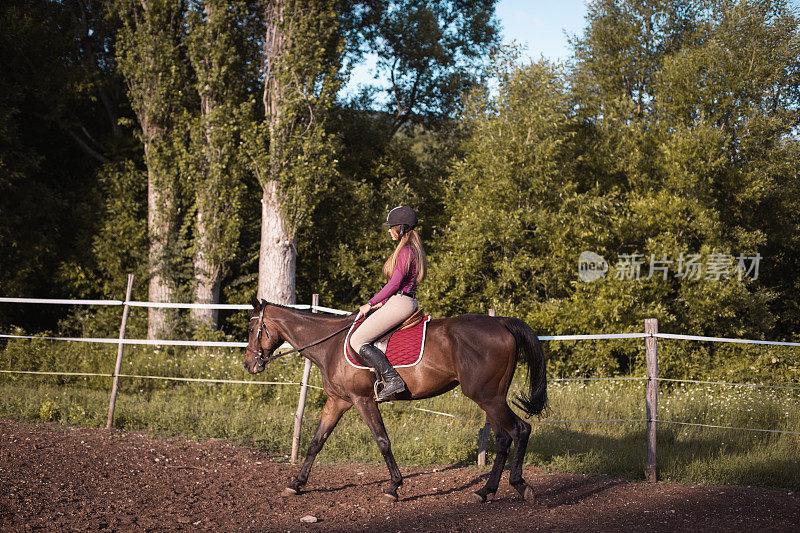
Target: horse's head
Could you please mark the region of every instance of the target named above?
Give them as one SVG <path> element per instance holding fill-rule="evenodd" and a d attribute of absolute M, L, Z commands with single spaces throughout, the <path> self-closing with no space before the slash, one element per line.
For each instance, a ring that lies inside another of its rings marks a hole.
<path fill-rule="evenodd" d="M 248 344 L 245 355 L 244 366 L 247 371 L 253 374 L 261 373 L 267 364 L 274 358 L 273 353 L 284 341 L 275 323 L 267 314 L 269 303 L 262 299 L 260 303 L 254 295 L 251 301 L 254 309 L 250 316 L 248 330 Z"/>

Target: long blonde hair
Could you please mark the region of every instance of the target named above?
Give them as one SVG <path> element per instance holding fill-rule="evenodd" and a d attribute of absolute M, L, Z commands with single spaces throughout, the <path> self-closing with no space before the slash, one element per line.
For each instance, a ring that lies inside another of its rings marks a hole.
<path fill-rule="evenodd" d="M 421 283 L 426 275 L 426 255 L 418 234 L 415 230 L 411 229 L 399 239 L 398 243 L 394 251 L 383 266 L 383 274 L 387 280 L 390 279 L 397 263 L 397 258 L 402 248 L 408 245 L 411 249 L 416 258 L 416 264 L 417 268 L 416 277 L 417 284 Z"/>

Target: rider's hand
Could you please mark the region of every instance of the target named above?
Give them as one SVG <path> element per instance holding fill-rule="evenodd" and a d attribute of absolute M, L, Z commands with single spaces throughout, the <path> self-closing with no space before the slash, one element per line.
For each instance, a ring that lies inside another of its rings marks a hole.
<path fill-rule="evenodd" d="M 366 316 L 369 312 L 372 307 L 369 303 L 367 303 L 359 307 L 359 311 L 362 316 Z"/>

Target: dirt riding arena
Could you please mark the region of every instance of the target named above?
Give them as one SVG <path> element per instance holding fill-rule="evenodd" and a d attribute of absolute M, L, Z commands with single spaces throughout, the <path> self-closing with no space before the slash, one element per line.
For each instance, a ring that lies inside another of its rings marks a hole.
<path fill-rule="evenodd" d="M 800 531 L 800 494 L 754 487 L 714 486 L 688 486 L 669 483 L 650 484 L 611 478 L 552 473 L 527 467 L 525 476 L 538 495 L 534 503 L 523 502 L 506 483 L 507 473 L 495 499 L 485 504 L 470 503 L 468 495 L 483 483 L 485 470 L 474 467 L 401 467 L 405 478 L 400 501 L 392 504 L 380 503 L 380 488 L 389 478 L 384 466 L 344 463 L 315 466 L 307 492 L 287 499 L 280 494 L 296 468 L 261 451 L 219 440 L 194 441 L 178 438 L 157 438 L 142 433 L 76 428 L 0 420 L 0 528 L 4 531 L 48 530 L 53 531 L 78 530 L 369 531 L 401 532 L 412 531 L 638 530 L 645 531 L 706 530 L 727 531 Z M 317 518 L 317 523 L 305 524 L 299 520 L 308 514 Z"/>

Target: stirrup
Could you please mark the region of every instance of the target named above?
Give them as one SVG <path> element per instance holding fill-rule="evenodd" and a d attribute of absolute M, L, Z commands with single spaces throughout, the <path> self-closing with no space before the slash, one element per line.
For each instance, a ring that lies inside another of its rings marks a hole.
<path fill-rule="evenodd" d="M 381 375 L 381 379 L 376 379 L 373 386 L 374 390 L 374 399 L 378 402 L 388 401 L 397 394 L 404 391 L 407 387 L 404 381 L 398 375 L 399 381 L 399 387 L 392 391 L 387 395 L 383 395 L 387 385 L 385 380 Z"/>
<path fill-rule="evenodd" d="M 373 384 L 374 395 L 373 397 L 377 403 L 378 399 L 379 394 L 385 387 L 385 381 L 378 374 Z M 375 369 L 370 369 L 373 370 Z"/>

